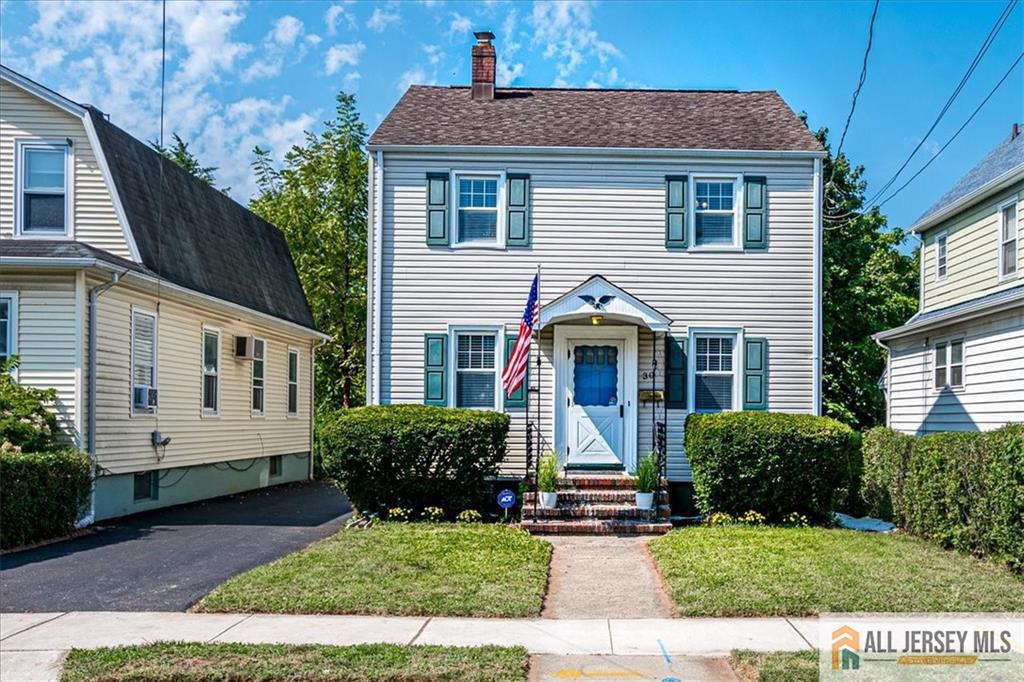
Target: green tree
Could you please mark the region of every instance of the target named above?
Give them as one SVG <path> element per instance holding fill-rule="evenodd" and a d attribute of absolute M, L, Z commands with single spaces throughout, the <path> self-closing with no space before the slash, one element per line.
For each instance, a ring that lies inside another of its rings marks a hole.
<path fill-rule="evenodd" d="M 367 161 L 365 149 L 367 134 L 365 124 L 359 120 L 354 96 L 342 92 L 337 95 L 335 117 L 324 124 L 324 131 L 319 135 L 307 132 L 304 144 L 294 146 L 284 157 L 283 169 L 277 170 L 267 150 L 256 147 L 253 165 L 259 194 L 250 204 L 250 209 L 282 230 L 286 239 L 318 327 L 332 338 L 317 350 L 316 389 L 319 407 L 350 407 L 363 403 L 365 380 L 367 219 Z"/>
<path fill-rule="evenodd" d="M 12 446 L 22 449 L 27 452 L 40 452 L 53 447 L 56 443 L 59 432 L 58 422 L 54 414 L 46 408 L 46 404 L 52 404 L 56 399 L 56 390 L 52 388 L 40 389 L 20 385 L 13 378 L 19 362 L 17 356 L 13 356 L 0 363 L 0 449 Z"/>
<path fill-rule="evenodd" d="M 172 133 L 173 143 L 170 147 L 161 145 L 156 139 L 150 142 L 152 148 L 169 160 L 211 186 L 215 188 L 215 173 L 219 167 L 209 166 L 203 166 L 187 144 L 177 133 Z M 222 193 L 228 193 L 231 188 L 221 188 Z"/>
<path fill-rule="evenodd" d="M 835 159 L 827 140 L 827 129 L 822 128 L 815 134 L 828 153 L 823 163 L 824 188 L 823 287 L 823 405 L 825 413 L 861 430 L 885 422 L 884 396 L 878 384 L 886 366 L 886 351 L 871 338 L 874 333 L 903 324 L 918 308 L 918 253 L 907 256 L 897 250 L 905 238 L 901 229 L 889 226 L 886 216 L 874 207 L 864 213 L 866 183 L 862 178 L 864 169 L 861 165 L 853 166 L 843 152 Z"/>

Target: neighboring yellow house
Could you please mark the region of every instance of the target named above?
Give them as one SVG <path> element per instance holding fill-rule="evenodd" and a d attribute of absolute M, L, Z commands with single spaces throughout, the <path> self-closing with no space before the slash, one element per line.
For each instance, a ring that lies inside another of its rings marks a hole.
<path fill-rule="evenodd" d="M 1024 422 L 1024 230 L 1020 227 L 1024 209 L 1024 135 L 1019 124 L 1014 124 L 1009 138 L 990 153 L 946 193 L 908 230 L 922 239 L 920 311 L 903 326 L 880 333 L 875 338 L 890 350 L 886 376 L 887 422 L 894 429 L 913 434 L 952 430 L 987 430 L 1013 422 Z"/>
<path fill-rule="evenodd" d="M 18 382 L 58 390 L 54 408 L 68 439 L 93 457 L 96 476 L 91 510 L 86 522 L 310 477 L 314 352 L 326 336 L 317 331 L 283 236 L 276 228 L 110 123 L 99 110 L 73 102 L 0 65 L 0 360 L 19 355 Z"/>

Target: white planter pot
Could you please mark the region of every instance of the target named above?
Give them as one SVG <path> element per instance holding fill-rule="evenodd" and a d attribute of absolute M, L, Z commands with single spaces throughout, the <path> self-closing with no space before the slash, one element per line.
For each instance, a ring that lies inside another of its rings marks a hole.
<path fill-rule="evenodd" d="M 554 509 L 557 505 L 557 492 L 539 492 L 539 499 L 540 507 L 544 509 Z"/>
<path fill-rule="evenodd" d="M 642 510 L 649 510 L 653 508 L 654 492 L 635 492 L 636 500 L 636 508 Z"/>

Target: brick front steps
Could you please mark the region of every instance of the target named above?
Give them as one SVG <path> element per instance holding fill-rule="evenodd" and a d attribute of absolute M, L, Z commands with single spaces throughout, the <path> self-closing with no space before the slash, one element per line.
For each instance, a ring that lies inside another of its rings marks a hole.
<path fill-rule="evenodd" d="M 555 509 L 543 509 L 534 505 L 534 493 L 524 494 L 521 527 L 534 534 L 583 535 L 609 535 L 662 534 L 672 529 L 667 491 L 659 494 L 655 510 L 638 510 L 635 505 L 635 478 L 619 474 L 584 474 L 574 473 L 560 478 L 557 486 L 558 504 Z"/>

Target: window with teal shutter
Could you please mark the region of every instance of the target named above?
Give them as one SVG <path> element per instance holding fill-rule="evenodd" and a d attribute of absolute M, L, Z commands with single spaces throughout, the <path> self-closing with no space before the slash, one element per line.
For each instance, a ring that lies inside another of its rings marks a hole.
<path fill-rule="evenodd" d="M 686 206 L 688 182 L 685 175 L 665 177 L 665 190 L 666 198 L 665 202 L 666 220 L 665 226 L 666 232 L 665 242 L 668 249 L 685 249 L 688 245 L 688 229 L 686 217 L 687 213 Z"/>
<path fill-rule="evenodd" d="M 768 406 L 768 342 L 766 338 L 752 337 L 746 337 L 744 343 L 743 410 L 766 410 Z"/>
<path fill-rule="evenodd" d="M 678 337 L 668 335 L 665 340 L 665 393 L 666 407 L 670 409 L 687 409 L 687 336 Z"/>
<path fill-rule="evenodd" d="M 766 178 L 762 176 L 744 176 L 744 247 L 748 249 L 766 249 L 768 244 L 766 206 L 767 202 L 766 187 Z"/>
<path fill-rule="evenodd" d="M 448 206 L 449 200 L 448 181 L 448 173 L 426 173 L 426 243 L 430 245 L 449 245 L 449 229 Z"/>
<path fill-rule="evenodd" d="M 423 401 L 425 405 L 447 406 L 447 343 L 448 335 L 445 333 L 424 335 L 424 386 Z"/>
<path fill-rule="evenodd" d="M 521 386 L 514 392 L 510 395 L 505 394 L 502 388 L 505 409 L 512 408 L 525 407 L 527 404 L 527 393 L 530 375 L 529 362 L 527 368 L 527 373 Z M 510 357 L 518 336 L 517 334 L 507 333 L 505 337 L 505 343 L 504 366 L 507 366 Z"/>
<path fill-rule="evenodd" d="M 529 246 L 531 242 L 530 236 L 529 217 L 530 175 L 525 174 L 508 173 L 507 178 L 507 246 Z"/>

